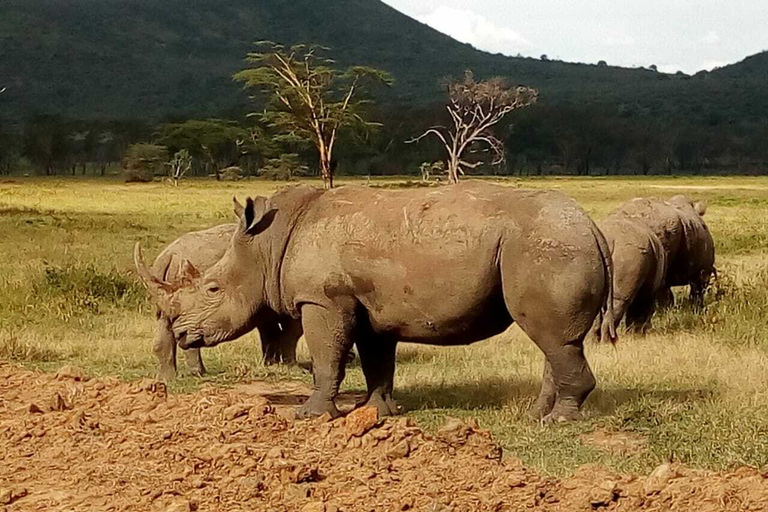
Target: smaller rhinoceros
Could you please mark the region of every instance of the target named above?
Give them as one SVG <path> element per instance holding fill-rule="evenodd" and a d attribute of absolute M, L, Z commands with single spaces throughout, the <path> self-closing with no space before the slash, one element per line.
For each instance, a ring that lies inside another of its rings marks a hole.
<path fill-rule="evenodd" d="M 191 232 L 183 235 L 167 246 L 156 258 L 150 270 L 151 276 L 141 276 L 143 280 L 156 279 L 172 286 L 183 286 L 188 275 L 187 271 L 193 268 L 203 271 L 217 262 L 229 246 L 237 224 L 224 224 L 206 230 Z M 296 362 L 296 346 L 303 332 L 300 321 L 274 313 L 262 312 L 257 325 L 261 341 L 264 364 L 286 363 L 291 364 Z M 158 359 L 158 379 L 169 380 L 176 376 L 176 352 L 177 346 L 173 333 L 173 318 L 158 306 L 153 351 Z M 193 374 L 200 376 L 206 372 L 199 349 L 184 350 L 186 363 Z M 145 267 L 137 265 L 140 271 Z"/>
<path fill-rule="evenodd" d="M 669 288 L 679 286 L 690 286 L 690 297 L 692 302 L 699 306 L 703 305 L 704 294 L 712 276 L 715 272 L 715 257 L 714 242 L 703 217 L 706 212 L 706 204 L 702 202 L 694 202 L 681 194 L 668 200 L 653 198 L 636 198 L 624 203 L 611 214 L 611 218 L 629 220 L 647 226 L 657 236 L 665 251 L 667 263 L 663 288 L 658 295 L 661 305 L 669 304 L 672 295 Z"/>
<path fill-rule="evenodd" d="M 627 330 L 645 332 L 650 326 L 650 320 L 655 310 L 657 294 L 663 289 L 667 266 L 667 258 L 662 243 L 653 231 L 644 223 L 618 216 L 610 216 L 597 225 L 605 236 L 611 248 L 614 270 L 614 319 L 617 328 L 624 317 Z"/>

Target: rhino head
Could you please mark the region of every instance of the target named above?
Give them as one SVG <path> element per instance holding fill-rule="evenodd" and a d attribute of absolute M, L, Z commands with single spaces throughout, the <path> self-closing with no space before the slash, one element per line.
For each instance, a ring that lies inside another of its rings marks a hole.
<path fill-rule="evenodd" d="M 265 283 L 267 273 L 265 257 L 259 262 L 259 251 L 254 251 L 251 246 L 257 235 L 263 232 L 271 224 L 275 211 L 270 209 L 268 200 L 262 197 L 248 198 L 245 206 L 240 205 L 235 198 L 235 212 L 239 219 L 238 226 L 234 233 L 229 247 L 220 260 L 202 274 L 187 259 L 182 263 L 180 280 L 174 284 L 166 282 L 152 275 L 145 265 L 139 244 L 136 244 L 134 257 L 138 273 L 160 309 L 172 321 L 174 336 L 182 349 L 212 346 L 238 338 L 254 328 L 258 314 L 266 306 Z"/>

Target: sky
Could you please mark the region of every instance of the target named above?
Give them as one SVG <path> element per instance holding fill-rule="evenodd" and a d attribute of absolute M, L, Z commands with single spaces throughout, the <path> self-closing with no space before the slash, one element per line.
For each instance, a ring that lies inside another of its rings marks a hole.
<path fill-rule="evenodd" d="M 748 56 L 768 49 L 768 0 L 539 0 L 535 1 L 509 0 L 382 0 L 396 9 L 458 40 L 489 52 L 540 58 L 540 56 L 572 62 L 596 63 L 603 59 L 610 65 L 629 67 L 656 65 L 660 71 L 673 73 L 679 71 L 691 74 L 703 69 L 709 70 L 739 61 Z"/>

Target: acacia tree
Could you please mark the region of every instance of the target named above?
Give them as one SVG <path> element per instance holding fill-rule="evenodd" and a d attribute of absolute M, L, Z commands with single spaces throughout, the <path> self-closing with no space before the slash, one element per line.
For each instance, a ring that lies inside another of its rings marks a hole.
<path fill-rule="evenodd" d="M 249 53 L 246 61 L 252 66 L 235 74 L 235 79 L 268 94 L 270 101 L 268 107 L 264 112 L 257 114 L 263 123 L 277 132 L 276 141 L 287 143 L 312 143 L 318 152 L 320 173 L 326 188 L 332 188 L 334 167 L 333 152 L 341 130 L 348 128 L 368 129 L 376 125 L 363 119 L 362 107 L 371 102 L 358 97 L 365 82 L 375 82 L 391 85 L 392 79 L 388 73 L 371 67 L 355 66 L 342 70 L 334 68 L 334 61 L 320 55 L 328 48 L 314 45 L 296 45 L 288 48 L 276 43 L 263 41 L 258 43 L 260 51 Z"/>
<path fill-rule="evenodd" d="M 193 162 L 193 158 L 187 149 L 181 149 L 175 153 L 172 159 L 165 164 L 169 167 L 169 176 L 174 186 L 178 186 L 178 183 L 191 168 Z"/>
<path fill-rule="evenodd" d="M 406 142 L 414 143 L 430 135 L 436 136 L 443 144 L 448 154 L 446 173 L 451 183 L 458 183 L 460 175 L 464 175 L 464 169 L 478 168 L 482 161 L 472 163 L 466 162 L 465 155 L 477 146 L 485 146 L 485 151 L 491 150 L 493 157 L 492 166 L 504 161 L 504 145 L 492 132 L 493 126 L 500 122 L 504 116 L 517 109 L 530 105 L 537 100 L 538 90 L 522 86 L 510 87 L 503 78 L 497 77 L 482 81 L 475 81 L 472 71 L 466 71 L 463 80 L 446 84 L 449 97 L 447 109 L 453 123 L 452 127 L 438 126 L 432 127 L 419 136 Z"/>

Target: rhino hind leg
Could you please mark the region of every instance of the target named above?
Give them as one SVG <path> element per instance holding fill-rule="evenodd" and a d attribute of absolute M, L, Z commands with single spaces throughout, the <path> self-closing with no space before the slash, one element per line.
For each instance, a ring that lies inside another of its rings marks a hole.
<path fill-rule="evenodd" d="M 194 376 L 201 377 L 206 374 L 206 370 L 202 358 L 200 349 L 190 349 L 182 351 L 185 359 L 186 365 L 190 372 Z"/>
<path fill-rule="evenodd" d="M 363 405 L 377 407 L 380 416 L 387 416 L 399 414 L 400 409 L 393 398 L 393 390 L 396 353 L 396 342 L 389 340 L 367 335 L 361 336 L 357 344 L 357 349 L 368 390 L 366 399 Z"/>
<path fill-rule="evenodd" d="M 556 390 L 554 405 L 549 413 L 541 417 L 541 421 L 545 423 L 555 423 L 578 420 L 582 417 L 580 412 L 581 406 L 596 385 L 594 376 L 585 358 L 582 343 L 574 343 L 561 346 L 554 350 L 550 349 L 545 353 L 548 363 L 551 367 L 551 379 Z M 547 388 L 552 385 L 545 381 L 542 388 Z"/>
<path fill-rule="evenodd" d="M 269 322 L 258 327 L 259 336 L 261 343 L 263 365 L 274 365 L 279 363 L 281 359 L 280 347 L 281 341 L 281 333 L 277 322 Z"/>
<path fill-rule="evenodd" d="M 296 351 L 299 340 L 303 334 L 301 321 L 292 319 L 280 322 L 281 329 L 279 347 L 280 360 L 284 364 L 289 365 L 293 365 L 297 363 Z"/>
<path fill-rule="evenodd" d="M 557 386 L 554 380 L 551 364 L 545 357 L 544 373 L 543 373 L 541 390 L 534 407 L 529 414 L 532 419 L 538 421 L 545 417 L 551 413 L 555 405 L 557 397 Z"/>
<path fill-rule="evenodd" d="M 174 335 L 171 327 L 171 323 L 164 315 L 160 314 L 156 324 L 153 351 L 157 358 L 158 362 L 157 380 L 168 381 L 174 379 L 176 375 L 176 353 L 177 347 Z"/>
<path fill-rule="evenodd" d="M 641 295 L 634 300 L 627 309 L 626 318 L 626 325 L 627 331 L 639 334 L 645 334 L 650 328 L 653 315 L 655 311 L 655 302 L 652 296 Z"/>
<path fill-rule="evenodd" d="M 302 307 L 301 315 L 306 341 L 312 358 L 313 368 L 313 391 L 309 398 L 298 410 L 297 417 L 304 418 L 328 414 L 334 418 L 341 415 L 334 402 L 338 394 L 339 387 L 345 376 L 346 357 L 353 345 L 354 315 L 338 309 L 311 304 Z"/>

